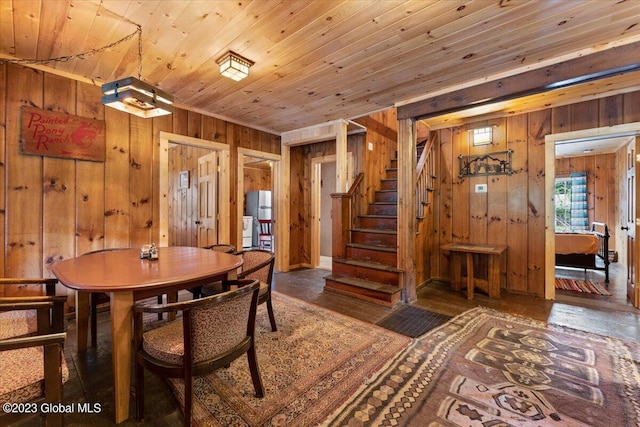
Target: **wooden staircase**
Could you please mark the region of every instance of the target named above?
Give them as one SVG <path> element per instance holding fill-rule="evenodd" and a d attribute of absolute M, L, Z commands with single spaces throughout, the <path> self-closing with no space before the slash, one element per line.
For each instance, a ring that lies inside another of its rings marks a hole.
<path fill-rule="evenodd" d="M 396 268 L 397 262 L 397 159 L 393 159 L 381 184 L 381 189 L 375 193 L 375 200 L 368 205 L 366 214 L 358 216 L 359 228 L 350 228 L 350 242 L 346 244 L 345 258 L 333 258 L 331 275 L 326 277 L 325 290 L 342 294 L 386 306 L 392 307 L 399 301 L 402 288 L 402 271 Z"/>

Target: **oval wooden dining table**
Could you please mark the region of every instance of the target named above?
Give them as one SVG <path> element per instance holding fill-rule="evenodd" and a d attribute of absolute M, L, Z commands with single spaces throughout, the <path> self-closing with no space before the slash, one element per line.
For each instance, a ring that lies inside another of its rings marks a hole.
<path fill-rule="evenodd" d="M 89 297 L 90 292 L 107 292 L 110 296 L 110 305 L 115 411 L 115 422 L 119 423 L 129 418 L 129 402 L 131 369 L 132 341 L 132 307 L 135 301 L 163 294 L 176 295 L 178 290 L 185 289 L 224 279 L 237 279 L 237 270 L 243 262 L 241 257 L 216 251 L 192 247 L 161 247 L 159 251 L 157 260 L 140 259 L 140 249 L 130 249 L 93 253 L 58 262 L 52 268 L 53 273 L 64 286 L 76 290 L 76 316 L 78 351 L 86 350 Z"/>

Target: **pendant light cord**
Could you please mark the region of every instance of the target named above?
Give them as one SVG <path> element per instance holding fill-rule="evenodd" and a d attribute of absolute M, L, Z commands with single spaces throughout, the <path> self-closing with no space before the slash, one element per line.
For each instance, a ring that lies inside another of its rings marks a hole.
<path fill-rule="evenodd" d="M 138 77 L 141 78 L 142 70 L 142 30 L 141 26 L 137 25 L 137 29 L 132 33 L 117 41 L 103 47 L 78 54 L 63 56 L 55 58 L 43 59 L 8 59 L 0 58 L 0 64 L 6 63 L 26 65 L 33 64 L 45 64 L 53 62 L 67 62 L 74 59 L 84 59 L 107 50 L 115 47 L 131 39 L 137 35 L 138 37 Z"/>

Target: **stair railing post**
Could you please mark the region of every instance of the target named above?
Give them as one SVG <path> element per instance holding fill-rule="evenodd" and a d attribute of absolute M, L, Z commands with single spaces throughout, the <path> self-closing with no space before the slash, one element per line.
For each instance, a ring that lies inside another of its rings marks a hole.
<path fill-rule="evenodd" d="M 354 197 L 359 186 L 363 179 L 364 173 L 359 173 L 347 193 L 331 193 L 332 203 L 332 257 L 341 259 L 346 257 L 346 246 L 350 241 L 349 234 L 353 224 Z"/>
<path fill-rule="evenodd" d="M 350 211 L 351 197 L 346 193 L 337 193 L 331 194 L 332 200 L 332 258 L 344 258 L 348 241 L 348 232 L 350 225 Z"/>

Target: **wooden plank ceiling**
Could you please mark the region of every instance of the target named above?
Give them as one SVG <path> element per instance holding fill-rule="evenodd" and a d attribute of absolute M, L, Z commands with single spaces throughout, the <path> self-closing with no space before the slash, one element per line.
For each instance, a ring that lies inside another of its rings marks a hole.
<path fill-rule="evenodd" d="M 138 43 L 137 36 L 104 51 L 95 51 L 142 28 L 142 79 L 174 95 L 177 103 L 183 107 L 279 134 L 288 131 L 337 119 L 350 119 L 428 95 L 462 88 L 469 84 L 511 74 L 596 51 L 640 40 L 640 1 L 588 0 L 540 1 L 518 0 L 456 0 L 376 1 L 354 0 L 288 1 L 81 0 L 0 0 L 0 57 L 42 60 L 91 52 L 82 58 L 48 63 L 55 70 L 100 83 L 138 74 Z M 249 77 L 237 83 L 220 75 L 215 61 L 230 49 L 255 62 Z M 604 95 L 616 90 L 638 89 L 638 76 L 615 79 L 615 90 L 609 84 L 585 85 L 584 90 L 565 91 L 558 103 Z M 505 111 L 526 109 L 543 102 L 534 97 L 527 105 L 501 106 Z M 435 127 L 460 120 L 460 113 L 434 122 Z"/>

